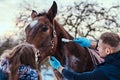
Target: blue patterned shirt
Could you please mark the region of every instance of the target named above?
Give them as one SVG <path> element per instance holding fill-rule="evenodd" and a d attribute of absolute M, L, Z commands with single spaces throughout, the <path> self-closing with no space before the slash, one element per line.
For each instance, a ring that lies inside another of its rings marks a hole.
<path fill-rule="evenodd" d="M 30 67 L 30 66 L 21 65 L 19 68 L 18 72 L 19 76 L 19 79 L 22 80 L 38 80 L 38 74 L 36 70 L 31 68 Z"/>
<path fill-rule="evenodd" d="M 0 70 L 4 71 L 2 72 L 10 73 L 9 67 L 9 63 L 7 59 L 5 58 L 1 58 L 0 63 Z"/>
<path fill-rule="evenodd" d="M 37 70 L 33 69 L 29 66 L 25 66 L 24 64 L 20 66 L 18 70 L 19 79 L 22 80 L 38 80 L 38 75 Z M 7 59 L 3 58 L 0 60 L 0 72 L 3 72 L 10 73 L 9 66 L 9 61 Z M 0 77 L 2 76 L 1 74 Z"/>

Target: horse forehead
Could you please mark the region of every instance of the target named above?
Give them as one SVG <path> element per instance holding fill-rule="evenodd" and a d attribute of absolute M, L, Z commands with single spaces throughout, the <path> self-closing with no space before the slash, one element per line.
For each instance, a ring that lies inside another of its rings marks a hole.
<path fill-rule="evenodd" d="M 38 17 L 30 23 L 31 29 L 33 27 L 38 23 L 43 23 L 41 24 L 48 23 L 46 24 L 50 23 L 49 19 L 43 16 L 42 17 Z"/>
<path fill-rule="evenodd" d="M 38 20 L 33 20 L 30 24 L 30 26 L 31 28 L 35 26 L 38 22 Z"/>

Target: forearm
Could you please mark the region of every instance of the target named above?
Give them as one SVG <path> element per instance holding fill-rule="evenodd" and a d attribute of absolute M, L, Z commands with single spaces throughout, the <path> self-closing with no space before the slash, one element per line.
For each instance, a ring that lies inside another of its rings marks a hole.
<path fill-rule="evenodd" d="M 62 75 L 63 73 L 63 76 L 69 80 L 80 80 L 78 79 L 84 80 L 88 80 L 88 77 L 86 75 L 86 79 L 84 76 L 80 75 L 80 73 L 73 72 L 69 70 L 65 69 L 63 69 L 65 68 L 61 66 L 58 70 Z M 79 77 L 80 77 L 80 78 L 79 79 Z"/>
<path fill-rule="evenodd" d="M 89 78 L 87 76 L 81 75 L 81 73 L 72 72 L 72 71 L 64 69 L 62 69 L 62 72 L 63 76 L 69 80 L 89 80 Z"/>
<path fill-rule="evenodd" d="M 65 78 L 69 80 L 76 80 L 74 76 L 75 75 L 77 75 L 72 72 L 63 68 L 64 67 L 60 67 L 59 70 L 59 71 L 64 77 Z"/>
<path fill-rule="evenodd" d="M 90 72 L 77 73 L 63 68 L 64 67 L 60 67 L 59 70 L 62 75 L 69 80 L 101 80 L 106 79 L 107 80 L 107 78 L 102 71 L 98 69 Z"/>

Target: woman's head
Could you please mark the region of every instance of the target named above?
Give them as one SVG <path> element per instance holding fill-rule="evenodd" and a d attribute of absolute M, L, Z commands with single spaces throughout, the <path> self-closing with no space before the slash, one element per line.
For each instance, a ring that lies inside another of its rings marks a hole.
<path fill-rule="evenodd" d="M 120 36 L 118 34 L 110 32 L 106 32 L 104 33 L 100 36 L 100 37 L 98 45 L 98 49 L 100 53 L 101 58 L 102 57 L 105 57 L 109 54 L 116 52 L 120 50 Z"/>
<path fill-rule="evenodd" d="M 37 62 L 35 58 L 37 57 L 35 56 L 36 54 L 35 55 L 36 50 L 33 45 L 26 43 L 22 43 L 24 44 L 21 44 L 13 48 L 13 50 L 11 52 L 10 58 L 9 59 L 10 65 L 11 77 L 14 77 L 14 78 L 11 79 L 15 79 L 15 78 L 15 74 L 17 78 L 17 75 L 16 75 L 20 66 L 23 64 L 26 66 L 30 66 L 31 68 L 39 70 L 38 69 Z"/>
<path fill-rule="evenodd" d="M 29 65 L 30 66 L 33 68 L 35 68 L 35 62 L 36 64 L 35 57 L 35 50 L 36 50 L 33 45 L 26 43 L 24 43 L 19 45 L 15 47 L 14 47 L 11 53 L 10 59 L 10 63 L 14 63 L 13 64 L 15 63 L 20 65 L 23 64 L 27 66 Z"/>

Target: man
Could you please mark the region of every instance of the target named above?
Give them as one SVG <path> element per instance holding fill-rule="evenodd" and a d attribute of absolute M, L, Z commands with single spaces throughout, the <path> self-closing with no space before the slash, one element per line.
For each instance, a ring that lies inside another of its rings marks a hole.
<path fill-rule="evenodd" d="M 62 72 L 63 76 L 69 80 L 120 80 L 120 36 L 114 33 L 110 32 L 106 32 L 101 35 L 99 40 L 97 50 L 98 48 L 99 54 L 100 56 L 106 60 L 102 63 L 96 66 L 98 67 L 96 68 L 92 71 L 88 72 L 78 73 L 65 69 L 64 70 L 64 66 L 63 68 L 60 63 L 56 58 L 52 56 L 49 60 L 50 63 L 53 68 L 59 70 L 61 74 Z M 91 42 L 89 41 L 87 40 L 89 39 L 84 39 L 86 40 L 81 40 L 82 42 L 80 43 L 85 45 L 83 46 L 86 46 L 90 47 Z M 77 43 L 80 42 L 80 39 L 79 39 Z M 75 40 L 76 42 L 76 39 Z"/>

